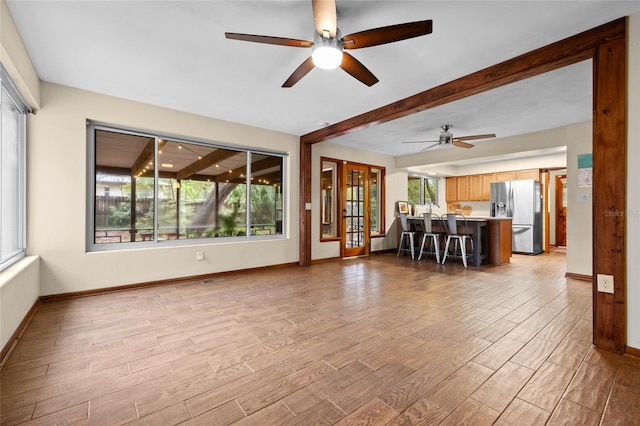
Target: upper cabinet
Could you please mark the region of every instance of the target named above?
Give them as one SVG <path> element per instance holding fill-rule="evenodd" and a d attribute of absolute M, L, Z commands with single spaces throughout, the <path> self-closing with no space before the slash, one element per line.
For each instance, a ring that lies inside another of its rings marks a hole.
<path fill-rule="evenodd" d="M 469 200 L 470 192 L 470 176 L 457 176 L 457 200 Z"/>
<path fill-rule="evenodd" d="M 539 180 L 540 174 L 538 169 L 533 169 L 529 170 L 520 170 L 515 172 L 516 174 L 515 180 Z"/>
<path fill-rule="evenodd" d="M 490 201 L 490 184 L 493 182 L 498 182 L 516 180 L 528 180 L 530 179 L 539 180 L 540 173 L 538 169 L 533 169 L 529 170 L 509 171 L 504 172 L 490 173 L 478 175 L 469 175 L 446 178 L 446 203 L 469 201 Z"/>
<path fill-rule="evenodd" d="M 469 188 L 470 186 L 469 195 L 469 201 L 480 201 L 484 200 L 484 179 L 483 175 L 470 175 L 469 178 Z"/>
<path fill-rule="evenodd" d="M 506 172 L 501 172 L 495 173 L 496 177 L 496 182 L 501 182 L 515 180 L 515 176 L 516 176 L 514 171 L 504 171 Z"/>
<path fill-rule="evenodd" d="M 457 191 L 457 177 L 447 177 L 446 180 L 446 202 L 449 203 L 453 201 L 456 201 L 458 196 Z"/>
<path fill-rule="evenodd" d="M 496 181 L 496 176 L 493 172 L 488 174 L 476 175 L 469 176 L 469 196 L 468 201 L 486 201 L 490 200 L 490 184 Z"/>

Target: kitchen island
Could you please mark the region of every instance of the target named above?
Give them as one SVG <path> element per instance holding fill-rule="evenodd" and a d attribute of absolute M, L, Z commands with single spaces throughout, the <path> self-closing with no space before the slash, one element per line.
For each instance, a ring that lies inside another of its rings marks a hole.
<path fill-rule="evenodd" d="M 458 228 L 459 232 L 471 235 L 474 247 L 473 253 L 471 258 L 473 266 L 479 266 L 484 263 L 495 266 L 510 262 L 511 252 L 511 218 L 473 217 L 466 217 L 466 230 L 465 227 L 465 220 L 461 218 L 457 220 Z M 422 231 L 422 217 L 408 217 L 409 224 L 414 231 Z M 432 219 L 432 230 L 437 233 L 446 233 L 442 220 Z M 420 244 L 420 238 L 415 242 Z"/>

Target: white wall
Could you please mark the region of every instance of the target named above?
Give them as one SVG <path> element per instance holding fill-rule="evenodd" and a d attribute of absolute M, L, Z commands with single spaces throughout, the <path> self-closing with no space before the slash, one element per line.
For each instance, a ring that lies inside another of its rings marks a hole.
<path fill-rule="evenodd" d="M 567 273 L 591 276 L 593 272 L 592 261 L 592 235 L 592 188 L 578 188 L 578 155 L 592 153 L 592 125 L 587 126 L 567 126 L 567 133 L 567 222 L 566 232 L 567 242 Z"/>
<path fill-rule="evenodd" d="M 382 237 L 371 238 L 371 252 L 395 248 L 397 239 L 394 213 L 396 200 L 406 200 L 408 191 L 407 173 L 396 170 L 394 157 L 368 152 L 351 149 L 326 142 L 312 145 L 312 228 L 311 232 L 312 246 L 312 260 L 335 258 L 340 256 L 340 241 L 334 241 L 320 242 L 320 199 L 321 195 L 320 186 L 320 177 L 321 157 L 328 157 L 338 160 L 376 166 L 385 168 L 386 193 L 385 214 L 386 218 L 385 223 L 386 235 Z"/>
<path fill-rule="evenodd" d="M 15 264 L 0 274 L 0 349 L 5 347 L 13 333 L 15 332 L 20 324 L 39 297 L 39 256 L 28 256 Z"/>
<path fill-rule="evenodd" d="M 640 181 L 640 44 L 640 13 L 630 17 L 628 34 L 629 40 L 628 73 L 627 156 L 627 196 L 626 235 L 626 252 L 627 278 L 626 285 L 627 337 L 627 345 L 636 349 L 640 350 L 640 261 L 640 199 L 640 192 L 637 185 Z"/>
<path fill-rule="evenodd" d="M 6 4 L 5 0 L 0 0 L 0 61 L 11 77 L 24 99 L 32 108 L 37 109 L 40 103 L 40 98 L 39 87 L 40 81 L 19 33 L 12 18 L 9 10 Z"/>
<path fill-rule="evenodd" d="M 297 262 L 299 258 L 298 204 L 299 198 L 299 137 L 241 125 L 47 83 L 41 83 L 42 109 L 28 120 L 28 203 L 29 207 L 28 228 L 28 251 L 41 256 L 41 295 L 47 295 L 81 291 L 130 284 L 264 266 Z M 167 247 L 85 253 L 86 169 L 86 119 L 118 125 L 232 144 L 289 152 L 288 175 L 289 194 L 286 207 L 289 213 L 286 239 L 238 242 L 218 242 L 193 246 Z M 196 262 L 196 251 L 204 251 L 205 261 Z M 53 191 L 52 187 L 65 189 Z"/>

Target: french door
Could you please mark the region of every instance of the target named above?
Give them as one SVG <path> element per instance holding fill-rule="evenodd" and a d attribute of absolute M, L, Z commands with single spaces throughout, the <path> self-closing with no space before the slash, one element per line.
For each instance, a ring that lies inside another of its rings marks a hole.
<path fill-rule="evenodd" d="M 343 169 L 343 182 L 342 189 L 343 199 L 341 229 L 341 251 L 342 257 L 349 257 L 369 254 L 369 237 L 370 233 L 369 216 L 369 170 L 367 166 L 351 164 L 347 164 Z"/>

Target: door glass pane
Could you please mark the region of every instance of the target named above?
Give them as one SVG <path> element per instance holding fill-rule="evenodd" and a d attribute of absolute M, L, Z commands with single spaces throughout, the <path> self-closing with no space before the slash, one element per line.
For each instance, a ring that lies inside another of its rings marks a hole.
<path fill-rule="evenodd" d="M 347 229 L 346 248 L 361 247 L 364 243 L 365 219 L 364 221 L 365 207 L 364 203 L 365 199 L 365 172 L 356 170 L 347 170 L 346 175 L 346 180 L 347 184 L 346 191 L 346 213 L 347 217 L 346 224 Z"/>

